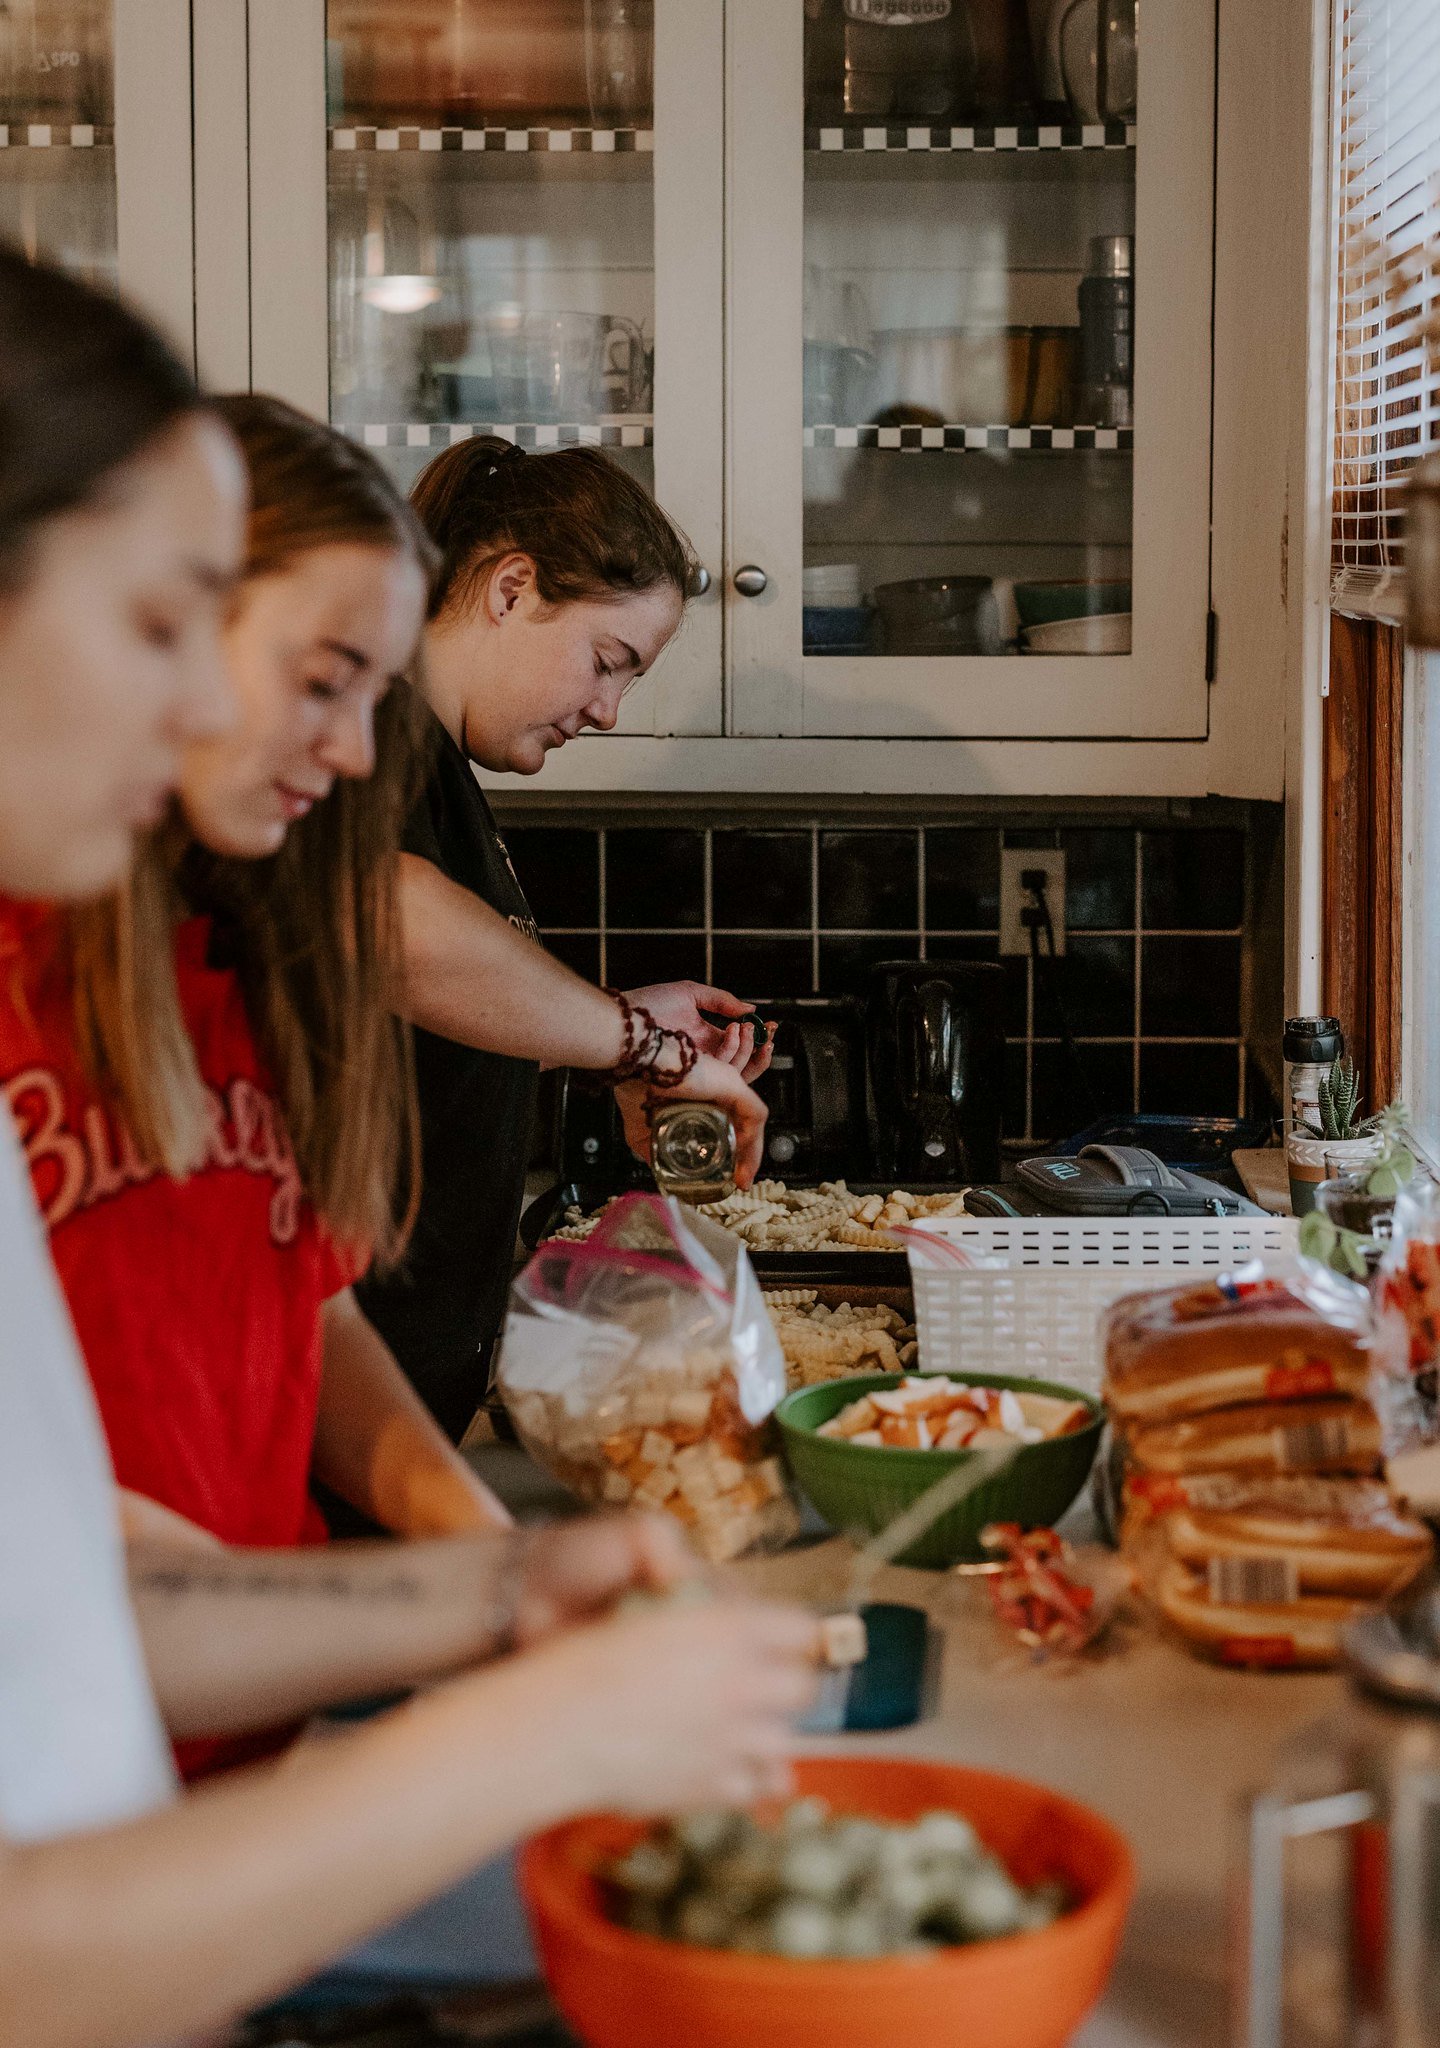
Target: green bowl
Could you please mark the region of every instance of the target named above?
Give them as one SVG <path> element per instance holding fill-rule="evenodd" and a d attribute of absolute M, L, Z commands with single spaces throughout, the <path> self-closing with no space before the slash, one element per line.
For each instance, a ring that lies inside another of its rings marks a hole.
<path fill-rule="evenodd" d="M 1019 582 L 1014 587 L 1015 602 L 1021 624 L 1025 627 L 1090 616 L 1129 611 L 1133 608 L 1130 582 L 1073 581 L 1046 582 Z"/>
<path fill-rule="evenodd" d="M 787 1396 L 776 1411 L 786 1456 L 795 1480 L 822 1518 L 834 1529 L 859 1538 L 879 1532 L 952 1466 L 970 1461 L 976 1452 L 906 1449 L 860 1445 L 818 1434 L 819 1427 L 860 1395 L 900 1385 L 902 1374 L 860 1375 L 799 1390 Z M 1096 1455 L 1104 1420 L 1103 1405 L 1073 1388 L 1050 1381 L 966 1372 L 964 1384 L 1042 1393 L 1086 1402 L 1092 1421 L 1072 1433 L 1022 1447 L 1008 1466 L 958 1504 L 895 1560 L 904 1564 L 938 1568 L 982 1558 L 979 1533 L 989 1522 L 1015 1522 L 1026 1528 L 1053 1526 L 1080 1494 Z"/>

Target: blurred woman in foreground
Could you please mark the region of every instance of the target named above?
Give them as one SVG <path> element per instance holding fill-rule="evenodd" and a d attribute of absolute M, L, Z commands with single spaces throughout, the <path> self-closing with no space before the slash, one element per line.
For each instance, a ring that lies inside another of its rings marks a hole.
<path fill-rule="evenodd" d="M 144 1654 L 126 1598 L 110 1470 L 6 1116 L 0 1126 L 0 1975 L 0 2041 L 7 2048 L 133 2048 L 209 2028 L 303 1975 L 528 1830 L 579 1808 L 610 1804 L 637 1811 L 750 1798 L 785 1785 L 789 1717 L 809 1699 L 816 1630 L 803 1613 L 745 1602 L 604 1619 L 626 1586 L 667 1584 L 684 1569 L 669 1532 L 646 1524 L 600 1524 L 585 1532 L 582 1565 L 564 1539 L 494 1537 L 490 1647 L 528 1646 L 485 1672 L 454 1680 L 282 1775 L 248 1772 L 176 1801 L 155 1697 L 181 1728 L 214 1715 L 249 1641 L 263 1669 L 265 1642 L 250 1596 L 270 1582 L 264 1561 L 196 1560 L 163 1549 L 136 1581 Z M 129 313 L 66 279 L 0 253 L 0 889 L 69 898 L 113 887 L 125 874 L 134 833 L 157 822 L 176 778 L 180 749 L 231 716 L 218 647 L 219 603 L 239 565 L 244 478 L 233 446 L 163 347 Z M 282 1700 L 287 1673 L 272 1667 L 265 1680 Z M 378 1582 L 376 1609 L 406 1594 Z M 324 1586 L 305 1594 L 323 1626 Z"/>

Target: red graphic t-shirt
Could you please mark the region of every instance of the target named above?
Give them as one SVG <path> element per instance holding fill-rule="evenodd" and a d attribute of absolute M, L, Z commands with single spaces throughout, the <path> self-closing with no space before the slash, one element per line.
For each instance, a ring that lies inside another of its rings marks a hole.
<path fill-rule="evenodd" d="M 191 919 L 177 933 L 178 990 L 212 1108 L 206 1159 L 190 1177 L 176 1181 L 140 1159 L 127 1133 L 84 1077 L 75 1049 L 70 991 L 54 965 L 55 925 L 47 913 L 0 900 L 0 1088 L 15 1120 L 121 1484 L 153 1498 L 235 1545 L 282 1546 L 323 1539 L 325 1529 L 308 1489 L 321 1372 L 321 1305 L 356 1277 L 329 1241 L 302 1191 L 293 1154 L 254 1042 L 235 973 L 209 964 L 210 921 Z"/>

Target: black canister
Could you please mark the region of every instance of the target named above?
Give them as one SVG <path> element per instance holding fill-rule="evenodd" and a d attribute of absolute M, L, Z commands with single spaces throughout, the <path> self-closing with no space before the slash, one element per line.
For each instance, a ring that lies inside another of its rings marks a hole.
<path fill-rule="evenodd" d="M 1133 424 L 1133 367 L 1134 299 L 1133 240 L 1130 236 L 1101 236 L 1090 240 L 1090 268 L 1079 287 L 1080 339 L 1078 418 L 1084 424 L 1127 428 Z"/>

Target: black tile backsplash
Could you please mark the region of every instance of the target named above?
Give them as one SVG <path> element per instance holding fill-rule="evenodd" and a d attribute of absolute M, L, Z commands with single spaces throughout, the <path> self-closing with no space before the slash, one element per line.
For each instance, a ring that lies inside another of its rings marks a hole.
<path fill-rule="evenodd" d="M 703 935 L 687 933 L 648 933 L 612 932 L 607 939 L 605 977 L 609 986 L 634 989 L 664 981 L 687 979 L 706 981 L 706 943 Z"/>
<path fill-rule="evenodd" d="M 1145 930 L 1234 930 L 1243 923 L 1246 897 L 1245 835 L 1236 830 L 1203 829 L 1155 831 L 1146 833 L 1142 896 L 1142 922 Z"/>
<path fill-rule="evenodd" d="M 886 959 L 992 960 L 997 957 L 1000 846 L 1060 847 L 1066 855 L 1067 954 L 1055 963 L 1005 958 L 1006 1136 L 1042 1140 L 1066 1136 L 1101 1112 L 1142 1110 L 1226 1114 L 1264 1110 L 1269 1093 L 1242 1040 L 1243 961 L 1254 938 L 1249 836 L 1244 824 L 1130 822 L 1117 813 L 1058 827 L 1034 820 L 909 825 L 790 822 L 674 826 L 659 807 L 641 822 L 583 826 L 529 822 L 506 832 L 518 870 L 552 950 L 586 976 L 626 988 L 675 977 L 709 981 L 751 998 L 863 991 L 870 968 Z M 1076 1052 L 1062 1043 L 1067 1024 Z"/>
<path fill-rule="evenodd" d="M 935 828 L 928 829 L 925 838 L 927 923 L 933 930 L 981 931 L 997 928 L 999 903 L 999 836 L 993 828 Z"/>
<path fill-rule="evenodd" d="M 1206 1037 L 1238 1035 L 1240 1027 L 1241 997 L 1241 941 L 1239 937 L 1147 936 L 1142 937 L 1141 1030 L 1143 1037 Z"/>
<path fill-rule="evenodd" d="M 1069 936 L 1067 954 L 1055 962 L 1043 956 L 1034 983 L 1034 1036 L 1062 1036 L 1065 1023 L 1074 1036 L 1134 1037 L 1134 938 L 1077 933 Z"/>
<path fill-rule="evenodd" d="M 642 929 L 705 927 L 705 835 L 702 831 L 641 828 L 624 828 L 607 832 L 604 849 L 608 927 Z"/>
<path fill-rule="evenodd" d="M 593 933 L 553 932 L 547 934 L 545 942 L 550 952 L 560 959 L 575 972 L 592 982 L 600 982 L 602 978 L 600 937 L 598 931 Z"/>
<path fill-rule="evenodd" d="M 1233 1115 L 1240 1083 L 1240 1048 L 1233 1044 L 1150 1044 L 1140 1043 L 1140 1097 L 1143 1107 L 1153 1112 L 1188 1114 Z"/>
<path fill-rule="evenodd" d="M 813 840 L 810 832 L 755 830 L 716 830 L 712 835 L 712 916 L 716 930 L 811 930 Z"/>
<path fill-rule="evenodd" d="M 510 827 L 503 834 L 534 916 L 543 929 L 600 927 L 600 848 L 597 833 L 577 828 Z"/>
<path fill-rule="evenodd" d="M 915 830 L 858 829 L 820 832 L 818 914 L 821 929 L 919 932 L 918 862 L 920 841 Z M 902 950 L 883 957 L 904 957 Z"/>
<path fill-rule="evenodd" d="M 864 995 L 870 970 L 881 963 L 919 958 L 917 941 L 886 935 L 852 935 L 831 937 L 822 933 L 819 940 L 819 988 L 826 993 Z"/>
<path fill-rule="evenodd" d="M 1035 1042 L 1032 1051 L 1032 1122 L 1035 1130 L 1059 1136 L 1073 1134 L 1105 1114 L 1131 1112 L 1133 1099 L 1133 1046 L 1079 1041 L 1076 1045 L 1075 1057 L 1059 1042 Z"/>
<path fill-rule="evenodd" d="M 1123 930 L 1134 928 L 1135 914 L 1136 836 L 1134 831 L 1101 828 L 1068 830 L 1061 832 L 1061 845 L 1066 854 L 1066 913 L 1069 929 Z"/>
<path fill-rule="evenodd" d="M 713 938 L 710 982 L 719 987 L 746 992 L 752 999 L 803 997 L 814 992 L 813 947 L 809 936 L 780 936 L 717 932 Z"/>

